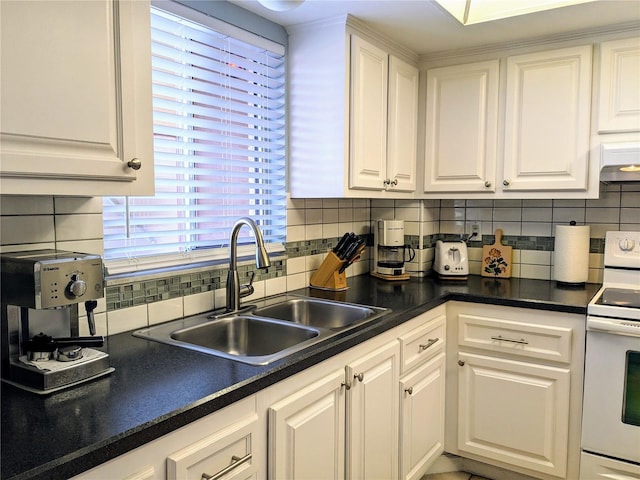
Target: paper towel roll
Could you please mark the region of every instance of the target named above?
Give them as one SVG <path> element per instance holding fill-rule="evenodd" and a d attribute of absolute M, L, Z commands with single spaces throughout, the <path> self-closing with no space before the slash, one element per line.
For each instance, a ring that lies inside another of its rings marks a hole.
<path fill-rule="evenodd" d="M 557 225 L 555 229 L 555 241 L 553 271 L 553 277 L 556 281 L 561 283 L 576 284 L 584 283 L 588 280 L 589 266 L 590 226 L 564 225 Z"/>

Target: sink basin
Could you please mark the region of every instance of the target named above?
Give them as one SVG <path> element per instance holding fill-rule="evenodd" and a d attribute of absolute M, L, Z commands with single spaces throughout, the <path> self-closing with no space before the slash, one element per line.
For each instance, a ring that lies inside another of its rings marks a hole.
<path fill-rule="evenodd" d="M 133 332 L 133 336 L 234 360 L 253 365 L 266 365 L 327 339 L 354 326 L 373 320 L 385 314 L 387 309 L 350 304 L 334 301 L 287 295 L 267 299 L 266 304 L 243 313 L 225 314 L 217 317 L 206 314 L 202 314 L 149 327 Z"/>
<path fill-rule="evenodd" d="M 205 349 L 220 352 L 231 357 L 263 357 L 276 354 L 318 336 L 319 330 L 276 322 L 272 320 L 250 316 L 233 316 L 227 318 L 223 318 L 207 323 L 186 328 L 172 332 L 170 338 L 179 342 L 185 343 Z M 264 359 L 255 359 L 259 361 Z"/>
<path fill-rule="evenodd" d="M 300 297 L 288 299 L 282 302 L 256 309 L 253 313 L 260 316 L 284 320 L 307 326 L 336 330 L 345 328 L 379 315 L 385 309 L 336 302 L 318 299 Z"/>

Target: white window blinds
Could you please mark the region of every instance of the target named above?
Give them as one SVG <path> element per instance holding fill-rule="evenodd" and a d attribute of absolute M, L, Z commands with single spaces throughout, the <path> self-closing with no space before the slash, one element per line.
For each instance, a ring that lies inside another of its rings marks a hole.
<path fill-rule="evenodd" d="M 152 197 L 111 197 L 104 200 L 104 242 L 106 259 L 135 259 L 137 264 L 142 257 L 164 255 L 183 257 L 191 252 L 226 246 L 233 223 L 238 217 L 249 216 L 259 223 L 266 243 L 281 244 L 285 241 L 286 223 L 285 178 L 285 55 L 219 33 L 204 25 L 152 8 L 152 40 L 154 151 L 156 194 Z M 242 229 L 240 241 L 250 239 L 249 229 Z"/>

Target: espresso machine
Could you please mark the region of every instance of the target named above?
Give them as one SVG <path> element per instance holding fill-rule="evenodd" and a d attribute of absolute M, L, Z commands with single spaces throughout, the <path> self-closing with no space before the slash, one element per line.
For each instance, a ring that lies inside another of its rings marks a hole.
<path fill-rule="evenodd" d="M 404 220 L 384 220 L 378 219 L 375 223 L 374 230 L 373 269 L 370 275 L 387 280 L 406 280 L 410 278 L 408 274 L 406 274 L 404 264 L 415 258 L 415 251 L 410 245 L 406 245 L 404 241 Z"/>
<path fill-rule="evenodd" d="M 93 311 L 97 305 L 96 300 L 103 297 L 104 283 L 102 258 L 98 255 L 48 249 L 0 254 L 1 292 L 1 381 L 38 394 L 47 394 L 77 385 L 111 373 L 114 369 L 110 366 L 108 353 L 89 347 L 102 347 L 105 339 L 96 335 Z M 79 337 L 79 307 L 81 303 L 86 311 L 91 336 Z"/>

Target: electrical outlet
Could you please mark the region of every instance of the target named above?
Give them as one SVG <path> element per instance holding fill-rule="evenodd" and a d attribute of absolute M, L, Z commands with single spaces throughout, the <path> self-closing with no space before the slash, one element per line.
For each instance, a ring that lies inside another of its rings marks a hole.
<path fill-rule="evenodd" d="M 475 235 L 475 237 L 481 237 L 481 223 L 479 222 L 473 222 L 471 226 L 471 233 Z"/>

